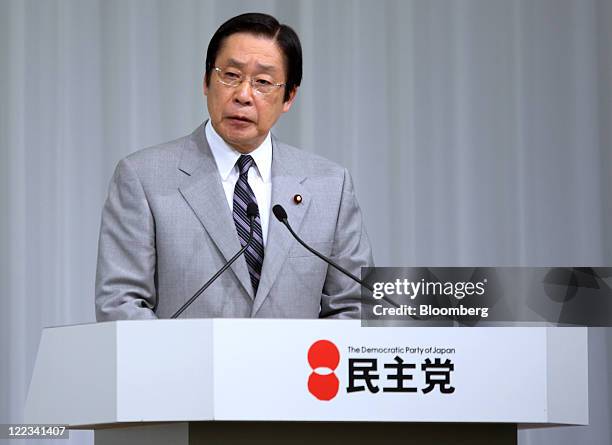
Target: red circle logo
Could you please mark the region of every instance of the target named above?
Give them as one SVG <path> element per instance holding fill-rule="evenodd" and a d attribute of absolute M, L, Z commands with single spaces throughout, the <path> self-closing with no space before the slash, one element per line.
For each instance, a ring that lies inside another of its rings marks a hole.
<path fill-rule="evenodd" d="M 339 381 L 334 372 L 338 365 L 340 360 L 340 355 L 338 349 L 335 344 L 327 340 L 319 340 L 312 344 L 308 351 L 308 362 L 312 370 L 313 370 L 308 379 L 308 391 L 319 400 L 328 401 L 332 399 L 337 395 L 339 388 Z M 323 374 L 321 370 L 329 372 Z"/>

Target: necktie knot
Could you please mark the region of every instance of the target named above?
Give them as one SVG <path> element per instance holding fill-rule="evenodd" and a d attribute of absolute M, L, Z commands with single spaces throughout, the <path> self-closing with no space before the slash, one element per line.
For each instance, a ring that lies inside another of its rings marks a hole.
<path fill-rule="evenodd" d="M 251 167 L 254 163 L 254 162 L 253 158 L 249 155 L 242 155 L 238 158 L 237 163 L 239 170 L 241 176 L 246 175 Z"/>

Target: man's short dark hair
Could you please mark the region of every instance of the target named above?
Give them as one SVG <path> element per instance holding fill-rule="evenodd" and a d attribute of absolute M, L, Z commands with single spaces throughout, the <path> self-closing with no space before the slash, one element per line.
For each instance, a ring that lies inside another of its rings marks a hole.
<path fill-rule="evenodd" d="M 272 16 L 260 13 L 245 13 L 232 18 L 222 24 L 212 37 L 207 50 L 205 69 L 205 83 L 209 85 L 211 73 L 214 69 L 217 55 L 225 39 L 235 33 L 246 33 L 274 39 L 283 53 L 285 66 L 286 82 L 283 102 L 289 101 L 290 93 L 300 85 L 302 77 L 302 51 L 299 39 L 295 31 L 287 25 L 281 24 Z"/>

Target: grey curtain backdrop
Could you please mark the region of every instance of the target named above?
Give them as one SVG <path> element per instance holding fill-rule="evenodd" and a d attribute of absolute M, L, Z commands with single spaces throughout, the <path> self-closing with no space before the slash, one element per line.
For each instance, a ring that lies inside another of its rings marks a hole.
<path fill-rule="evenodd" d="M 276 133 L 282 140 L 342 163 L 352 171 L 373 244 L 377 264 L 402 266 L 583 265 L 612 266 L 612 205 L 610 201 L 612 156 L 612 2 L 601 0 L 225 1 L 0 0 L 0 194 L 2 213 L 0 236 L 0 423 L 20 422 L 42 327 L 94 321 L 93 295 L 99 215 L 115 162 L 132 151 L 189 133 L 207 116 L 201 88 L 205 50 L 212 33 L 224 20 L 243 11 L 265 11 L 294 26 L 302 38 L 305 62 L 304 81 L 294 108 L 277 124 Z M 612 336 L 607 329 L 590 329 L 590 426 L 521 432 L 520 444 L 612 444 Z M 73 433 L 70 443 L 91 443 L 91 433 Z"/>

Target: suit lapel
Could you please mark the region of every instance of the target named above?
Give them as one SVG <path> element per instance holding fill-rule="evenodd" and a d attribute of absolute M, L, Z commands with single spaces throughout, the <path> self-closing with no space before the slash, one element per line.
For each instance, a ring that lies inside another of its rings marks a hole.
<path fill-rule="evenodd" d="M 301 174 L 294 171 L 296 164 L 290 158 L 290 153 L 286 150 L 273 137 L 273 156 L 271 174 L 272 187 L 271 196 L 271 207 L 277 204 L 282 205 L 287 212 L 290 225 L 298 234 L 304 217 L 310 204 L 310 200 L 303 183 L 306 178 Z M 256 314 L 269 294 L 294 241 L 292 236 L 284 225 L 277 220 L 270 209 L 268 234 L 261 277 L 252 312 L 252 317 Z M 302 204 L 296 205 L 292 199 L 297 193 L 303 197 Z"/>
<path fill-rule="evenodd" d="M 197 128 L 187 140 L 179 166 L 179 170 L 189 176 L 179 188 L 180 192 L 227 261 L 241 248 L 236 232 L 233 220 L 214 158 L 206 140 L 204 124 Z M 241 257 L 230 267 L 249 296 L 253 299 L 253 291 L 245 261 Z"/>

